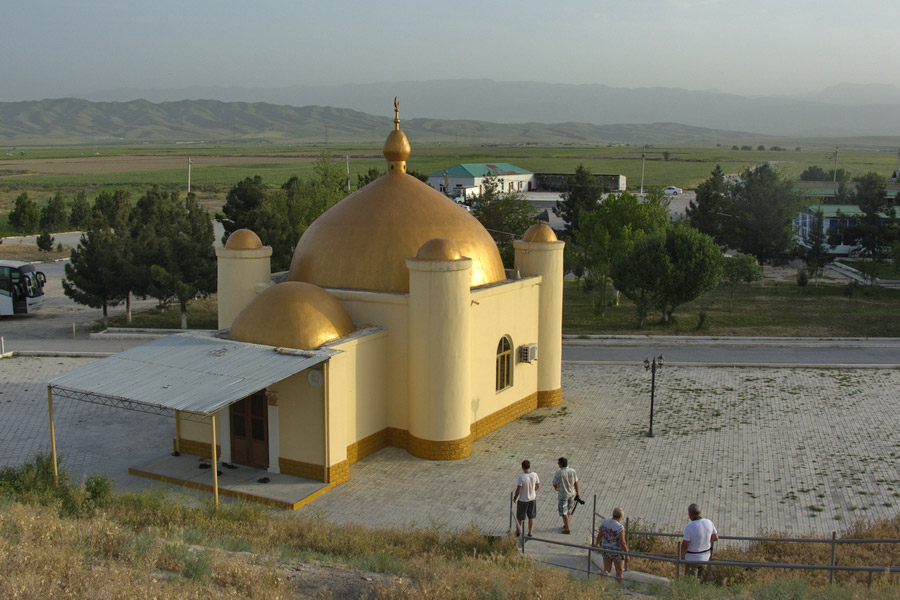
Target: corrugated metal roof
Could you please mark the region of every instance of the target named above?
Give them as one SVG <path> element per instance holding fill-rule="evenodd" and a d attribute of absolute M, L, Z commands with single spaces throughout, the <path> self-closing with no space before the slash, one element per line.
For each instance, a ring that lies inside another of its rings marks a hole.
<path fill-rule="evenodd" d="M 277 381 L 325 361 L 338 352 L 333 350 L 304 351 L 293 354 L 280 354 L 273 347 L 221 339 L 209 333 L 187 332 L 164 337 L 58 375 L 46 380 L 50 387 L 153 407 L 164 413 L 177 410 L 205 414 L 210 414 Z"/>
<path fill-rule="evenodd" d="M 492 174 L 496 176 L 511 175 L 529 175 L 533 173 L 508 163 L 462 163 L 446 169 L 449 177 L 483 177 Z M 444 169 L 430 175 L 429 177 L 442 177 L 444 173 Z"/>

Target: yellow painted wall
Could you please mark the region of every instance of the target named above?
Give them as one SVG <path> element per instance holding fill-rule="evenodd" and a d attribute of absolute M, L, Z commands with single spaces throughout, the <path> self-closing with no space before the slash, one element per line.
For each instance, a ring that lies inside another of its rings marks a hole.
<path fill-rule="evenodd" d="M 279 457 L 311 464 L 324 465 L 325 458 L 324 445 L 324 413 L 323 396 L 325 387 L 324 383 L 314 388 L 308 381 L 309 370 L 305 370 L 267 387 L 269 391 L 278 392 L 278 415 Z"/>
<path fill-rule="evenodd" d="M 475 422 L 520 400 L 537 390 L 538 362 L 524 363 L 518 360 L 518 350 L 521 345 L 538 342 L 538 297 L 541 278 L 533 277 L 473 290 L 471 298 L 471 354 L 470 369 L 471 422 Z M 513 359 L 513 370 L 512 387 L 500 392 L 495 391 L 496 355 L 498 343 L 503 335 L 509 335 L 512 341 Z"/>
<path fill-rule="evenodd" d="M 270 282 L 270 259 L 272 252 L 272 247 L 263 247 L 258 249 L 233 250 L 224 248 L 216 248 L 217 262 L 217 275 L 218 329 L 230 328 L 234 320 L 258 293 L 258 285 Z"/>
<path fill-rule="evenodd" d="M 389 427 L 405 430 L 409 429 L 408 396 L 408 296 L 404 294 L 395 294 L 328 289 L 340 302 L 357 327 L 374 326 L 387 330 L 388 334 L 385 349 L 386 372 L 388 376 L 386 383 L 387 407 L 387 421 Z"/>
<path fill-rule="evenodd" d="M 330 454 L 329 461 L 332 465 L 347 459 L 346 450 L 348 446 L 388 427 L 389 381 L 389 334 L 382 330 L 331 344 L 327 347 L 343 351 L 329 359 L 329 421 L 330 431 L 329 440 Z"/>
<path fill-rule="evenodd" d="M 451 261 L 408 259 L 406 265 L 410 268 L 409 341 L 410 436 L 423 440 L 434 441 L 460 440 L 469 436 L 471 421 L 468 414 L 469 395 L 470 321 L 470 288 L 472 261 L 468 258 Z"/>
<path fill-rule="evenodd" d="M 539 357 L 538 364 L 539 374 L 538 387 L 541 392 L 561 390 L 562 322 L 564 241 L 536 242 L 514 241 L 516 266 L 524 276 L 542 276 L 540 296 L 539 331 Z"/>
<path fill-rule="evenodd" d="M 209 444 L 211 439 L 211 428 L 209 424 L 181 419 L 181 423 L 180 427 L 182 439 L 192 440 Z M 227 409 L 219 412 L 228 415 Z"/>

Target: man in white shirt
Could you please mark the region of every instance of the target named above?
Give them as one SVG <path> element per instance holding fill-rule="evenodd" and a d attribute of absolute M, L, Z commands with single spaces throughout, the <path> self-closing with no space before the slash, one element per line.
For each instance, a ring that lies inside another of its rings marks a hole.
<path fill-rule="evenodd" d="M 530 460 L 523 460 L 521 464 L 523 472 L 519 474 L 514 495 L 514 499 L 517 503 L 516 508 L 516 516 L 518 524 L 517 535 L 524 531 L 524 519 L 528 516 L 528 531 L 527 536 L 531 537 L 533 532 L 534 520 L 536 516 L 536 492 L 540 487 L 540 482 L 537 474 L 530 471 Z"/>
<path fill-rule="evenodd" d="M 703 578 L 705 565 L 701 564 L 710 561 L 712 543 L 719 540 L 718 532 L 711 520 L 701 517 L 701 509 L 697 504 L 693 503 L 688 506 L 688 513 L 690 521 L 685 528 L 683 539 L 681 546 L 680 559 L 690 563 L 698 563 L 686 568 L 686 572 L 690 569 L 695 570 L 698 578 Z"/>

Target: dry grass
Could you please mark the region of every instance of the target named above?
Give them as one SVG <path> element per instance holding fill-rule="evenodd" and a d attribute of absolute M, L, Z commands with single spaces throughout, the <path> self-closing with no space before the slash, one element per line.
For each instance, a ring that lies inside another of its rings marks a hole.
<path fill-rule="evenodd" d="M 294 598 L 298 597 L 353 598 L 368 594 L 381 599 L 578 599 L 618 597 L 618 588 L 608 581 L 577 579 L 557 570 L 547 569 L 519 556 L 512 537 L 487 537 L 473 530 L 454 534 L 435 527 L 416 530 L 382 529 L 335 525 L 324 520 L 269 510 L 259 505 L 231 503 L 214 510 L 211 504 L 189 505 L 158 492 L 111 495 L 110 481 L 102 476 L 89 480 L 84 488 L 68 485 L 63 471 L 60 489 L 53 489 L 49 458 L 42 456 L 20 469 L 0 469 L 0 598 Z M 872 592 L 865 590 L 865 576 L 838 575 L 839 586 L 827 588 L 827 575 L 715 567 L 712 580 L 720 585 L 701 585 L 694 581 L 679 581 L 669 588 L 652 590 L 653 597 L 768 600 L 786 598 L 808 599 L 900 598 L 897 577 L 876 576 Z M 717 558 L 778 562 L 826 564 L 830 555 L 827 545 L 763 543 L 741 551 L 717 551 Z M 900 549 L 896 545 L 842 546 L 838 553 L 839 565 L 898 564 Z M 845 535 L 855 538 L 900 538 L 900 517 L 876 524 L 858 523 Z M 632 550 L 646 552 L 671 551 L 674 545 L 654 537 L 631 537 Z M 674 576 L 674 566 L 635 560 L 630 568 Z M 634 522 L 635 530 L 651 530 L 655 528 Z"/>
<path fill-rule="evenodd" d="M 35 246 L 31 244 L 20 244 L 0 243 L 0 259 L 13 260 L 29 262 L 47 262 L 69 257 L 71 248 L 65 248 L 60 251 L 55 249 L 48 252 L 41 251 Z"/>

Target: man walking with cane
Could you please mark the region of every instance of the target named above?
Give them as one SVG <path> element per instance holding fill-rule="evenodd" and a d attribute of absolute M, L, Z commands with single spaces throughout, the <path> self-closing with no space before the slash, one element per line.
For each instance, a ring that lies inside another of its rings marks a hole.
<path fill-rule="evenodd" d="M 516 508 L 516 517 L 518 524 L 516 535 L 524 534 L 524 521 L 527 515 L 528 521 L 528 531 L 527 536 L 531 537 L 533 532 L 534 522 L 536 515 L 536 492 L 540 486 L 540 482 L 536 473 L 531 472 L 530 460 L 523 460 L 521 464 L 523 472 L 519 474 L 513 500 L 517 501 Z"/>

